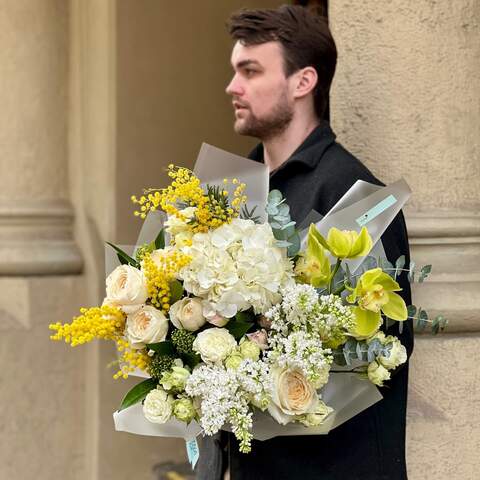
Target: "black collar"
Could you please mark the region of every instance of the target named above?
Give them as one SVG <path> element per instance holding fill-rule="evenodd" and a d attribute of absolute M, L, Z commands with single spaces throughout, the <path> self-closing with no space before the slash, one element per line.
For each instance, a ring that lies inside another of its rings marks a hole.
<path fill-rule="evenodd" d="M 324 152 L 335 140 L 336 136 L 327 121 L 324 121 L 314 129 L 304 141 L 284 163 L 270 174 L 272 174 L 283 168 L 288 164 L 297 163 L 301 163 L 312 169 L 316 167 L 320 158 Z M 264 163 L 264 155 L 263 144 L 259 143 L 249 154 L 249 158 L 260 163 Z"/>

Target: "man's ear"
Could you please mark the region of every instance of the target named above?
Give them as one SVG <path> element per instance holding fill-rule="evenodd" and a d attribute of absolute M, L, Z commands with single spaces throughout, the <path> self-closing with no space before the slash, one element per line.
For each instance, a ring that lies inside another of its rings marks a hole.
<path fill-rule="evenodd" d="M 318 80 L 318 75 L 315 68 L 309 66 L 302 69 L 295 73 L 296 81 L 295 83 L 294 98 L 301 98 L 307 95 L 314 89 L 317 84 Z"/>

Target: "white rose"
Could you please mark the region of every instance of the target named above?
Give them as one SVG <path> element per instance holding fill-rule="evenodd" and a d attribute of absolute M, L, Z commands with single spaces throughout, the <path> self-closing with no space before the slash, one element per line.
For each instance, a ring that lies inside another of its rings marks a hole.
<path fill-rule="evenodd" d="M 368 377 L 371 382 L 381 387 L 383 386 L 383 382 L 390 379 L 390 373 L 384 366 L 374 361 L 369 364 L 368 369 Z"/>
<path fill-rule="evenodd" d="M 379 356 L 377 359 L 385 368 L 389 369 L 393 369 L 406 362 L 407 358 L 407 354 L 406 349 L 397 338 L 394 337 L 394 340 L 390 341 L 391 345 L 390 355 L 387 357 L 383 356 Z"/>
<path fill-rule="evenodd" d="M 171 305 L 169 312 L 170 320 L 176 328 L 183 329 L 190 331 L 195 331 L 205 324 L 206 320 L 203 315 L 202 300 L 198 298 L 184 298 Z"/>
<path fill-rule="evenodd" d="M 125 333 L 133 349 L 140 349 L 144 348 L 146 344 L 157 343 L 165 340 L 168 330 L 168 320 L 161 311 L 151 306 L 145 306 L 132 314 L 127 316 Z"/>
<path fill-rule="evenodd" d="M 117 307 L 127 314 L 132 313 L 143 305 L 147 299 L 148 292 L 145 277 L 141 271 L 129 265 L 121 265 L 114 269 L 106 279 L 106 297 L 103 303 Z"/>
<path fill-rule="evenodd" d="M 320 399 L 314 412 L 303 415 L 298 420 L 303 424 L 308 427 L 313 427 L 321 425 L 332 411 L 334 410 L 322 401 Z"/>
<path fill-rule="evenodd" d="M 203 361 L 209 363 L 220 363 L 229 355 L 234 351 L 237 346 L 236 340 L 226 329 L 214 327 L 205 330 L 199 333 L 193 343 L 193 350 L 199 353 Z"/>
<path fill-rule="evenodd" d="M 315 412 L 319 400 L 315 389 L 307 380 L 300 370 L 276 367 L 271 369 L 272 378 L 274 386 L 273 388 L 272 399 L 268 407 L 268 411 L 277 422 L 284 425 L 295 419 L 296 416 Z"/>
<path fill-rule="evenodd" d="M 151 422 L 161 424 L 166 423 L 172 415 L 173 397 L 160 387 L 158 387 L 149 392 L 146 397 L 143 406 L 143 412 L 145 417 Z"/>

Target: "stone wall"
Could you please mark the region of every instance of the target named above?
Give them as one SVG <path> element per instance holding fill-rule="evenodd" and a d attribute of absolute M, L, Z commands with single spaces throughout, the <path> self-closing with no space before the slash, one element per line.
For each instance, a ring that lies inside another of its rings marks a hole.
<path fill-rule="evenodd" d="M 434 269 L 428 282 L 414 288 L 414 302 L 434 313 L 444 312 L 450 321 L 447 332 L 437 337 L 417 335 L 411 368 L 407 436 L 409 479 L 478 479 L 480 436 L 476 429 L 480 392 L 478 385 L 480 340 L 480 214 L 480 5 L 478 1 L 438 2 L 433 0 L 380 2 L 358 2 L 346 0 L 329 2 L 329 19 L 339 52 L 339 60 L 331 100 L 332 124 L 341 142 L 361 159 L 384 181 L 390 182 L 403 176 L 412 188 L 413 195 L 406 209 L 413 258 L 418 264 L 433 263 Z"/>

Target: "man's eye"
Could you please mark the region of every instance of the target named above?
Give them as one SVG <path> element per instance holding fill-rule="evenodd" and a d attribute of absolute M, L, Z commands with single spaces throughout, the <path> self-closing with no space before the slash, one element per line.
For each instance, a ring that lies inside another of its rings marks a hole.
<path fill-rule="evenodd" d="M 245 73 L 247 77 L 251 77 L 252 76 L 256 73 L 256 71 L 252 69 L 245 69 Z"/>

